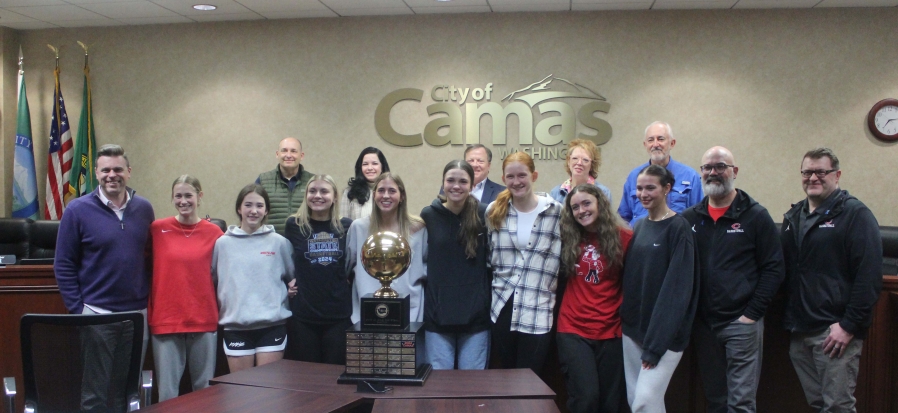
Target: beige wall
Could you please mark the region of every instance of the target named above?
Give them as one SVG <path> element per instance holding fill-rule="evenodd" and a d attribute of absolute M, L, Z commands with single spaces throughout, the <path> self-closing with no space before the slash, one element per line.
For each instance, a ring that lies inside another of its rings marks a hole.
<path fill-rule="evenodd" d="M 617 205 L 626 173 L 648 158 L 640 144 L 645 126 L 656 119 L 671 122 L 678 140 L 672 156 L 696 168 L 704 150 L 716 144 L 732 148 L 741 171 L 736 183 L 766 206 L 777 221 L 791 203 L 803 198 L 798 171 L 802 153 L 815 146 L 831 146 L 842 159 L 842 185 L 869 205 L 882 225 L 898 225 L 894 194 L 883 187 L 898 171 L 894 164 L 898 148 L 874 140 L 865 127 L 866 112 L 880 99 L 898 96 L 898 68 L 890 52 L 898 42 L 895 7 L 866 9 L 490 14 L 290 20 L 2 32 L 3 51 L 2 216 L 9 216 L 12 149 L 15 126 L 14 51 L 20 38 L 25 53 L 39 181 L 45 182 L 47 136 L 53 84 L 53 57 L 46 44 L 62 45 L 62 85 L 69 115 L 76 124 L 81 107 L 82 56 L 75 40 L 95 45 L 91 57 L 95 117 L 98 143 L 121 143 L 129 153 L 134 170 L 131 186 L 150 199 L 160 217 L 175 213 L 168 203 L 171 180 L 186 172 L 202 180 L 206 194 L 203 212 L 234 222 L 233 201 L 240 187 L 274 165 L 277 140 L 292 134 L 305 142 L 305 164 L 312 172 L 329 173 L 344 185 L 360 148 L 373 145 L 384 149 L 393 170 L 405 178 L 414 212 L 429 203 L 438 188 L 443 164 L 461 155 L 461 147 L 394 147 L 380 139 L 374 131 L 373 111 L 382 97 L 397 88 L 412 87 L 426 91 L 423 103 L 404 103 L 394 111 L 394 125 L 404 133 L 423 131 L 431 87 L 438 83 L 474 88 L 493 83 L 493 103 L 508 93 L 551 74 L 579 82 L 608 98 L 611 113 L 601 116 L 613 126 L 613 138 L 602 147 L 604 163 L 599 180 L 611 188 Z M 566 178 L 561 161 L 539 161 L 537 189 L 547 191 Z M 491 179 L 499 180 L 501 161 L 494 159 Z M 508 145 L 519 147 L 512 136 Z"/>

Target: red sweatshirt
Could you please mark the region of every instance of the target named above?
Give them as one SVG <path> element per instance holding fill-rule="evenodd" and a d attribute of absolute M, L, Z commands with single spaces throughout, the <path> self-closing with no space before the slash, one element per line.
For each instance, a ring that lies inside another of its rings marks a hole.
<path fill-rule="evenodd" d="M 216 331 L 218 326 L 218 307 L 211 274 L 211 263 L 213 250 L 216 240 L 224 234 L 216 225 L 204 220 L 195 225 L 180 225 L 174 216 L 154 221 L 150 227 L 153 249 L 153 269 L 152 284 L 148 309 L 148 322 L 152 334 L 162 334 Z"/>

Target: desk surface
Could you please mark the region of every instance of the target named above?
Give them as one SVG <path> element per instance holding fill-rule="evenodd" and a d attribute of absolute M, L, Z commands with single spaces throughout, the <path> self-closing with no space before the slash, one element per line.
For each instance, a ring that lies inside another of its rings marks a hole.
<path fill-rule="evenodd" d="M 383 399 L 374 401 L 373 413 L 416 412 L 441 413 L 472 412 L 495 413 L 558 413 L 559 411 L 554 401 L 550 399 Z"/>
<path fill-rule="evenodd" d="M 347 411 L 352 407 L 362 402 L 361 397 L 301 392 L 261 387 L 219 384 L 195 392 L 140 409 L 141 412 L 192 413 L 200 412 L 209 413 L 236 413 L 281 412 L 326 413 Z"/>
<path fill-rule="evenodd" d="M 343 366 L 282 360 L 280 361 L 212 379 L 211 383 L 236 384 L 308 392 L 361 397 L 372 399 L 386 398 L 404 399 L 427 398 L 480 398 L 484 399 L 501 398 L 517 399 L 528 398 L 554 399 L 555 394 L 538 376 L 528 369 L 488 370 L 434 370 L 423 386 L 404 386 L 394 385 L 392 391 L 380 394 L 370 393 L 358 394 L 354 384 L 337 384 L 337 377 L 345 371 Z"/>

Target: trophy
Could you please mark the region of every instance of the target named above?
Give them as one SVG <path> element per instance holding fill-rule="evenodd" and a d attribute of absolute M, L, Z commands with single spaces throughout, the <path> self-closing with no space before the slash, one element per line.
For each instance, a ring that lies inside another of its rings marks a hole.
<path fill-rule="evenodd" d="M 380 281 L 382 287 L 372 295 L 377 298 L 395 298 L 399 297 L 398 293 L 390 287 L 392 281 L 404 274 L 407 270 L 411 260 L 411 251 L 409 245 L 402 237 L 395 233 L 386 231 L 377 233 L 368 237 L 362 246 L 361 259 L 363 266 L 370 276 Z"/>
<path fill-rule="evenodd" d="M 381 288 L 372 294 L 366 294 L 361 298 L 360 309 L 360 315 L 362 327 L 368 329 L 376 329 L 405 328 L 409 325 L 410 300 L 408 295 L 400 297 L 398 293 L 390 287 L 392 281 L 406 272 L 411 261 L 411 250 L 408 243 L 399 235 L 393 232 L 383 231 L 369 236 L 363 244 L 360 253 L 360 260 L 367 273 L 381 283 Z"/>
<path fill-rule="evenodd" d="M 390 287 L 392 281 L 401 276 L 407 271 L 411 261 L 411 250 L 408 242 L 396 233 L 384 231 L 370 236 L 365 240 L 360 252 L 363 267 L 369 275 L 380 282 L 381 288 L 360 298 L 360 321 L 346 331 L 346 360 L 345 373 L 338 378 L 338 383 L 383 382 L 398 384 L 423 385 L 432 368 L 430 364 L 423 363 L 423 323 L 410 323 L 410 299 L 408 295 L 401 296 Z"/>

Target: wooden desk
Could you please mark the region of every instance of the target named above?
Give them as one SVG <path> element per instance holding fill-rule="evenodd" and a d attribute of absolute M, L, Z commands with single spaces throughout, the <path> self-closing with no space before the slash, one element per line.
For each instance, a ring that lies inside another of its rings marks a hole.
<path fill-rule="evenodd" d="M 22 315 L 29 313 L 66 314 L 67 311 L 60 296 L 52 265 L 11 265 L 0 269 L 0 356 L 0 377 L 15 377 L 19 391 L 16 397 L 17 406 L 24 406 L 24 391 L 22 374 L 21 347 L 19 336 L 19 325 Z"/>
<path fill-rule="evenodd" d="M 559 411 L 554 401 L 547 399 L 379 399 L 374 402 L 372 413 L 418 412 L 441 413 L 473 412 L 494 413 L 558 413 Z"/>
<path fill-rule="evenodd" d="M 528 369 L 498 370 L 434 370 L 423 386 L 404 386 L 394 385 L 392 391 L 385 393 L 356 393 L 356 385 L 337 385 L 337 378 L 344 370 L 343 366 L 332 365 L 285 360 L 280 361 L 212 379 L 211 383 L 235 384 L 347 396 L 358 396 L 369 399 L 466 398 L 492 399 L 497 398 L 524 399 L 529 398 L 554 399 L 555 394 L 538 376 Z"/>
<path fill-rule="evenodd" d="M 208 413 L 300 412 L 305 413 L 319 413 L 344 412 L 361 403 L 361 397 L 340 396 L 325 394 L 292 391 L 279 389 L 236 385 L 220 384 L 141 409 L 140 412 L 191 413 L 201 412 Z"/>

